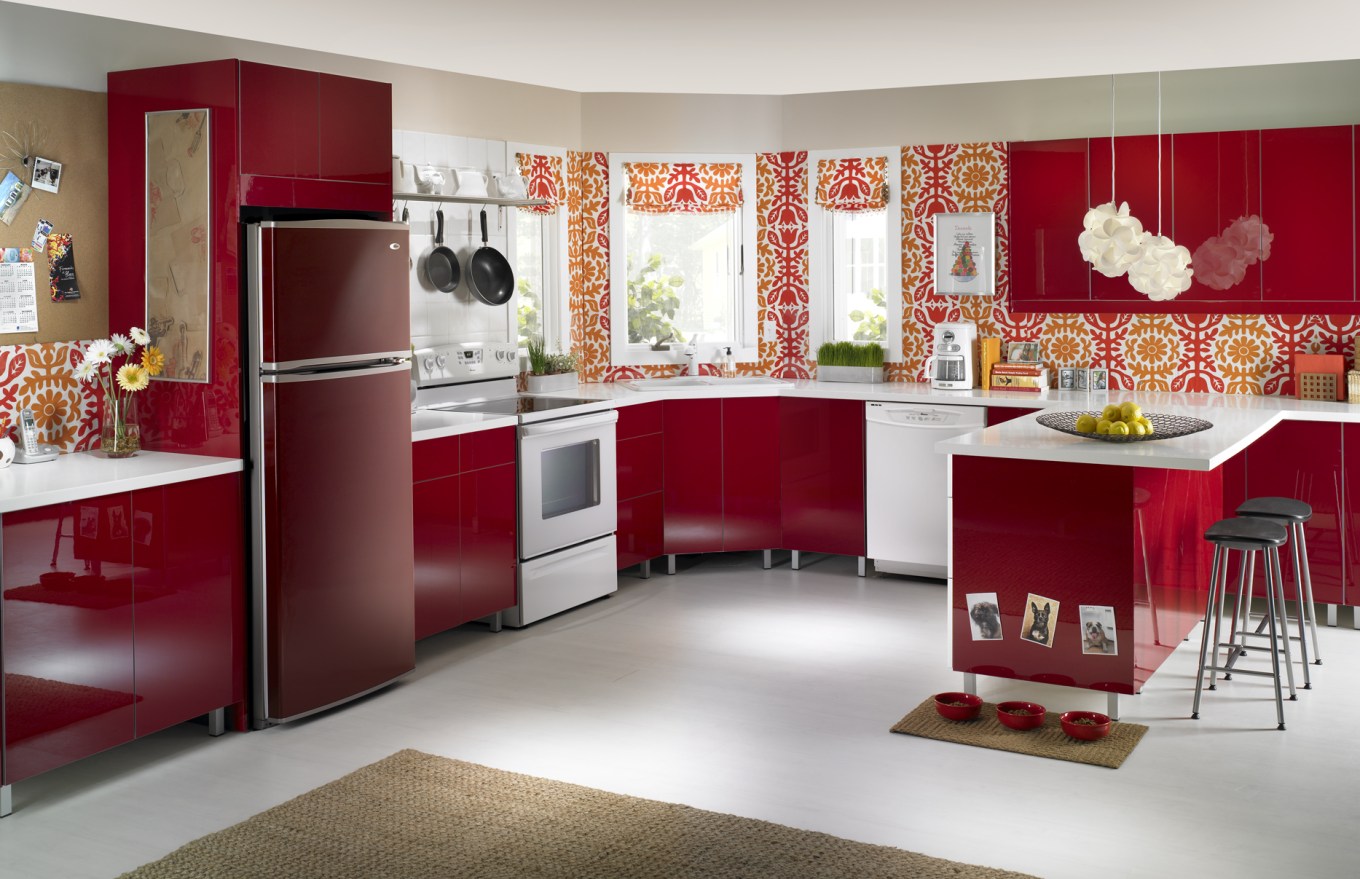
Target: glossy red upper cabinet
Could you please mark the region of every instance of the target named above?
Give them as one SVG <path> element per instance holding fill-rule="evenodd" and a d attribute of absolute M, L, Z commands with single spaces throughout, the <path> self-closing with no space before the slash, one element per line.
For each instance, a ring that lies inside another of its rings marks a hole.
<path fill-rule="evenodd" d="M 239 68 L 239 95 L 240 169 L 242 174 L 290 178 L 316 178 L 318 174 L 318 73 L 243 61 Z"/>
<path fill-rule="evenodd" d="M 779 399 L 779 444 L 782 529 L 782 549 L 859 556 L 865 555 L 865 430 L 864 403 L 851 400 L 829 400 L 789 397 Z"/>
<path fill-rule="evenodd" d="M 240 476 L 226 475 L 132 492 L 131 531 L 135 587 L 135 633 L 136 735 L 142 736 L 245 699 L 245 589 Z"/>
<path fill-rule="evenodd" d="M 1343 442 L 1342 425 L 1338 423 L 1286 421 L 1279 424 L 1247 449 L 1246 497 L 1280 496 L 1299 499 L 1311 505 L 1314 515 L 1305 528 L 1314 601 L 1335 604 L 1343 603 L 1344 563 L 1342 530 Z M 1293 598 L 1294 579 L 1291 563 L 1282 555 L 1287 598 Z"/>
<path fill-rule="evenodd" d="M 1172 228 L 1172 156 L 1170 135 L 1121 136 L 1113 141 L 1109 138 L 1094 138 L 1089 143 L 1090 200 L 1092 206 L 1114 201 L 1117 205 L 1127 202 L 1132 215 L 1138 218 L 1148 233 L 1158 232 L 1170 236 Z M 1126 276 L 1112 278 L 1090 271 L 1093 310 L 1102 310 L 1114 303 L 1135 303 L 1141 311 L 1150 300 L 1131 286 Z M 1069 225 L 1078 234 L 1083 230 L 1079 216 Z M 1075 235 L 1071 235 L 1073 249 L 1077 249 Z M 1112 171 L 1114 180 L 1113 196 L 1111 188 Z"/>
<path fill-rule="evenodd" d="M 319 77 L 318 131 L 319 135 L 318 176 L 322 178 L 391 186 L 391 84 L 321 73 Z"/>
<path fill-rule="evenodd" d="M 1353 200 L 1355 167 L 1353 125 L 1267 130 L 1261 132 L 1261 219 L 1269 230 L 1269 252 L 1260 254 L 1264 298 L 1277 310 L 1304 313 L 1343 306 L 1349 313 L 1355 300 L 1355 250 L 1356 232 Z"/>
<path fill-rule="evenodd" d="M 1010 187 L 1011 291 L 1013 311 L 1087 310 L 1091 293 L 1091 274 L 1076 245 L 1083 215 L 1093 205 L 1088 192 L 1087 143 L 1085 139 L 1011 143 L 1010 148 Z"/>
<path fill-rule="evenodd" d="M 1173 226 L 1167 234 L 1191 252 L 1193 274 L 1191 287 L 1168 305 L 1174 306 L 1192 302 L 1224 303 L 1229 310 L 1259 309 L 1262 301 L 1260 252 L 1262 247 L 1260 216 L 1260 131 L 1234 131 L 1177 134 L 1172 137 Z"/>
<path fill-rule="evenodd" d="M 723 538 L 721 547 L 723 551 L 763 550 L 781 547 L 782 538 L 780 499 L 779 397 L 728 398 L 722 401 L 722 520 Z"/>
<path fill-rule="evenodd" d="M 723 547 L 723 458 L 722 401 L 717 399 L 664 400 L 664 542 L 666 554 L 720 551 Z"/>

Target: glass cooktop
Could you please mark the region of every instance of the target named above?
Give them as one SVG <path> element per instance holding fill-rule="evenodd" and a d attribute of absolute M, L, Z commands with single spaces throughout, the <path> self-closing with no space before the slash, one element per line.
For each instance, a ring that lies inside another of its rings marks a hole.
<path fill-rule="evenodd" d="M 521 415 L 547 412 L 597 402 L 592 400 L 527 396 L 510 397 L 491 399 L 475 402 L 437 407 L 443 411 L 450 411 L 506 415 Z"/>

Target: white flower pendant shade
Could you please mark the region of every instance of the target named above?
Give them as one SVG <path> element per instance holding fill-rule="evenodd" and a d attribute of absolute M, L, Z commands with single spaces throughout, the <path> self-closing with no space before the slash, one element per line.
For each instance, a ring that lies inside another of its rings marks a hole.
<path fill-rule="evenodd" d="M 1145 235 L 1141 222 L 1130 214 L 1127 201 L 1117 207 L 1112 201 L 1088 210 L 1084 218 L 1085 231 L 1080 235 L 1078 241 L 1083 257 L 1097 271 L 1106 277 L 1115 278 L 1127 272 L 1143 255 L 1143 240 Z"/>
<path fill-rule="evenodd" d="M 1136 290 L 1155 302 L 1173 299 L 1190 287 L 1193 271 L 1190 267 L 1191 255 L 1187 248 L 1176 244 L 1168 237 L 1150 233 L 1145 236 L 1142 255 L 1128 270 L 1129 281 Z"/>

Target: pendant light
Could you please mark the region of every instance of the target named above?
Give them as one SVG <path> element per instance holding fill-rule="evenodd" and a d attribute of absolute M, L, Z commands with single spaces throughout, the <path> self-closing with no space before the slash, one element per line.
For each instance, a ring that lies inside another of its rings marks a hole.
<path fill-rule="evenodd" d="M 1158 232 L 1144 236 L 1141 255 L 1127 268 L 1130 284 L 1153 301 L 1171 300 L 1189 288 L 1193 274 L 1190 251 L 1161 234 L 1162 210 L 1161 186 L 1162 176 L 1161 113 L 1161 73 L 1159 70 L 1157 97 L 1157 152 Z"/>
<path fill-rule="evenodd" d="M 1084 229 L 1077 241 L 1083 257 L 1099 273 L 1111 279 L 1124 274 L 1143 257 L 1145 235 L 1141 222 L 1130 214 L 1127 201 L 1116 206 L 1114 199 L 1115 179 L 1115 78 L 1111 74 L 1111 112 L 1110 117 L 1111 163 L 1111 201 L 1088 210 L 1083 219 Z"/>

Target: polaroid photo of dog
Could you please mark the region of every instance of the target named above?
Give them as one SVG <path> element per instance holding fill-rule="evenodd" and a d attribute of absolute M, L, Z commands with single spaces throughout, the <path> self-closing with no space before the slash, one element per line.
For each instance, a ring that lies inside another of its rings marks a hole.
<path fill-rule="evenodd" d="M 1046 647 L 1052 647 L 1055 633 L 1060 602 L 1031 593 L 1027 596 L 1025 612 L 1022 625 L 1021 639 Z"/>
<path fill-rule="evenodd" d="M 972 640 L 1002 640 L 1002 625 L 996 592 L 989 593 L 969 593 L 965 595 L 969 616 L 969 622 Z"/>
<path fill-rule="evenodd" d="M 40 157 L 35 157 L 31 184 L 34 189 L 41 190 L 58 194 L 61 180 L 62 164 Z"/>
<path fill-rule="evenodd" d="M 1082 637 L 1082 655 L 1107 655 L 1112 656 L 1118 654 L 1117 635 L 1115 624 L 1114 607 L 1102 606 L 1081 605 L 1079 609 Z"/>

